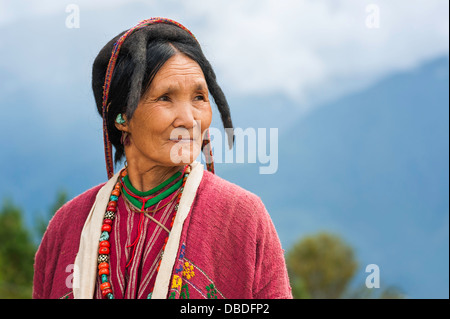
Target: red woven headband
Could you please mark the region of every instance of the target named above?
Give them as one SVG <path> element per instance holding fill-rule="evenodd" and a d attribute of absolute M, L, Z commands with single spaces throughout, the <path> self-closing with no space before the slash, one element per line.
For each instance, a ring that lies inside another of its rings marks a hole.
<path fill-rule="evenodd" d="M 107 123 L 107 116 L 109 105 L 107 105 L 109 90 L 113 73 L 120 49 L 127 37 L 135 31 L 152 24 L 161 23 L 170 24 L 179 27 L 187 32 L 195 39 L 195 36 L 185 27 L 179 23 L 170 19 L 162 18 L 152 18 L 142 21 L 120 37 L 114 45 L 110 60 L 109 61 L 105 77 L 103 92 L 102 108 L 103 126 L 104 145 L 105 151 L 105 157 L 108 179 L 110 179 L 114 174 L 114 170 L 112 154 L 112 146 L 108 136 Z"/>

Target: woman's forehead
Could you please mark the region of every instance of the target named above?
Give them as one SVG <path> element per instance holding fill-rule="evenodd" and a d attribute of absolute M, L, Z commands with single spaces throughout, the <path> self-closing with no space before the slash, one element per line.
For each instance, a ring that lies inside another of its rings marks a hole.
<path fill-rule="evenodd" d="M 183 55 L 176 54 L 167 61 L 156 74 L 151 84 L 150 88 L 164 87 L 171 90 L 177 90 L 182 86 L 193 89 L 198 90 L 206 89 L 206 81 L 202 70 L 197 62 Z"/>

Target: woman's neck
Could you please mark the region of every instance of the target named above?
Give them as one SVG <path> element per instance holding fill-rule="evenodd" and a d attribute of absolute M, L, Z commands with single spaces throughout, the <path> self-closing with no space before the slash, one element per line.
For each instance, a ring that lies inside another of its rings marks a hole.
<path fill-rule="evenodd" d="M 140 166 L 136 163 L 130 162 L 132 163 L 128 163 L 127 170 L 127 174 L 130 181 L 134 188 L 141 192 L 145 192 L 154 188 L 175 174 L 175 173 L 183 171 L 183 166 L 174 166 L 170 167 L 157 165 L 142 167 L 142 165 Z"/>

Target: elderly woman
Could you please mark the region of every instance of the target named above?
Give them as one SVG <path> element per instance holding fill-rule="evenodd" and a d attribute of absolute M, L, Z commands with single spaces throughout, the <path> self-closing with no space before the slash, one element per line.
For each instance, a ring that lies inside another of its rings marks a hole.
<path fill-rule="evenodd" d="M 229 109 L 211 66 L 204 56 L 199 44 L 191 32 L 177 22 L 168 19 L 154 18 L 142 22 L 111 40 L 100 52 L 94 62 L 92 85 L 98 109 L 103 118 L 106 165 L 109 179 L 106 183 L 92 188 L 64 205 L 51 220 L 35 258 L 33 298 L 155 298 L 233 298 L 292 298 L 282 249 L 276 232 L 264 205 L 259 197 L 215 175 L 208 131 L 212 119 L 211 95 L 220 112 L 224 127 L 232 128 Z M 125 155 L 125 167 L 114 174 L 112 155 L 112 144 L 115 149 L 115 163 L 120 162 Z M 204 154 L 207 170 L 196 159 L 202 150 Z M 230 148 L 234 137 L 229 136 Z"/>

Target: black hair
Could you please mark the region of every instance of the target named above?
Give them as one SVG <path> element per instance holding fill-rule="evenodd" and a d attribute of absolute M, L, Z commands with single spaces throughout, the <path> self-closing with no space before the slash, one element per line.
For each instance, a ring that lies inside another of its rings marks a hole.
<path fill-rule="evenodd" d="M 211 65 L 204 55 L 199 44 L 188 32 L 174 25 L 160 23 L 147 26 L 132 33 L 124 42 L 119 53 L 110 86 L 108 100 L 109 107 L 106 122 L 109 138 L 116 151 L 113 161 L 118 162 L 124 157 L 124 148 L 120 141 L 121 133 L 115 126 L 114 122 L 119 113 L 126 113 L 127 119 L 131 119 L 137 107 L 139 101 L 147 91 L 155 75 L 170 57 L 178 53 L 182 53 L 198 63 L 203 72 L 208 88 L 219 111 L 224 128 L 232 128 L 227 131 L 230 150 L 234 141 L 233 127 L 229 107 L 225 95 L 217 82 L 215 74 Z M 94 61 L 92 75 L 92 87 L 99 114 L 102 115 L 103 85 L 108 64 L 114 44 L 125 32 L 125 31 L 111 40 L 103 47 Z"/>

